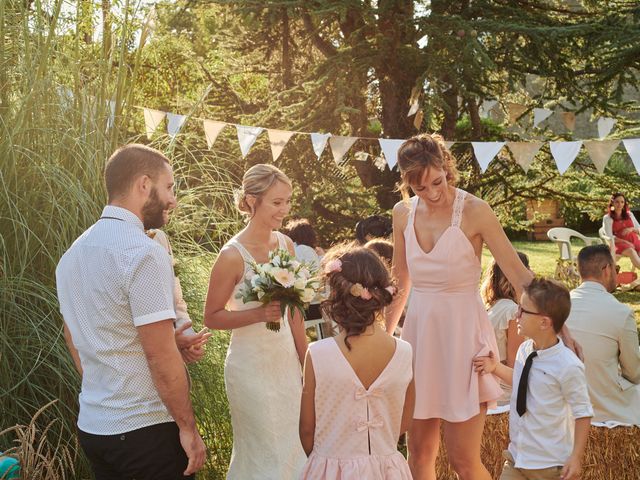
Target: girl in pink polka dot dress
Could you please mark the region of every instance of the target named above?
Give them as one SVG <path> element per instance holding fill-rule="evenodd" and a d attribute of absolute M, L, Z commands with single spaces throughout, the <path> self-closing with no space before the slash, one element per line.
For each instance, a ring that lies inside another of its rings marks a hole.
<path fill-rule="evenodd" d="M 412 365 L 412 352 L 410 344 L 387 334 L 382 323 L 384 307 L 390 304 L 395 292 L 388 270 L 376 253 L 363 247 L 343 247 L 331 249 L 324 258 L 324 273 L 331 293 L 329 298 L 322 306 L 326 314 L 340 326 L 339 336 L 318 341 L 310 346 L 305 359 L 303 389 L 300 418 L 300 438 L 308 458 L 302 475 L 303 479 L 403 480 L 412 478 L 407 462 L 397 449 L 398 435 L 407 430 L 412 418 L 415 396 Z"/>

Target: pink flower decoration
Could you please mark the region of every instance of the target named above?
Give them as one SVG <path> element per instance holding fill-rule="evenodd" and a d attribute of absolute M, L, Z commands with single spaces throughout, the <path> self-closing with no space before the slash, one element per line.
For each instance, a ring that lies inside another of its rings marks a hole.
<path fill-rule="evenodd" d="M 372 296 L 368 289 L 367 288 L 363 288 L 360 294 L 360 297 L 364 300 L 368 300 L 372 298 Z"/>
<path fill-rule="evenodd" d="M 325 274 L 329 274 L 335 272 L 341 272 L 342 270 L 342 263 L 340 259 L 333 259 L 326 264 L 324 268 L 324 272 Z"/>

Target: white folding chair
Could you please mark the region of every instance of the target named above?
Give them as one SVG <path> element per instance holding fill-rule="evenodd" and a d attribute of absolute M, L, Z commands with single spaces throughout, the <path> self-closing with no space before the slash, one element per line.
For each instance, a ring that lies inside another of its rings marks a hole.
<path fill-rule="evenodd" d="M 601 244 L 601 239 L 596 237 L 588 237 L 574 230 L 564 227 L 553 227 L 546 232 L 549 239 L 558 245 L 559 249 L 560 259 L 574 262 L 576 259 L 573 254 L 571 248 L 571 238 L 577 238 L 583 241 L 587 245 Z"/>

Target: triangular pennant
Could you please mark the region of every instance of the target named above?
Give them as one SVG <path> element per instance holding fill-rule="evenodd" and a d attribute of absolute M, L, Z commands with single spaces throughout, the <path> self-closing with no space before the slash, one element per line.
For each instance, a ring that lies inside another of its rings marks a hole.
<path fill-rule="evenodd" d="M 599 173 L 603 173 L 606 166 L 613 153 L 618 146 L 620 142 L 619 140 L 611 140 L 599 141 L 595 140 L 593 141 L 585 141 L 584 144 L 585 148 Z"/>
<path fill-rule="evenodd" d="M 600 139 L 606 138 L 613 128 L 616 123 L 616 119 L 612 118 L 604 117 L 600 117 L 597 122 L 598 135 Z"/>
<path fill-rule="evenodd" d="M 533 113 L 534 111 L 534 119 L 533 126 L 536 127 L 550 116 L 552 115 L 553 111 L 545 108 L 534 108 Z"/>
<path fill-rule="evenodd" d="M 223 122 L 214 121 L 210 120 L 203 120 L 203 126 L 207 143 L 209 149 L 211 149 L 218 136 L 227 124 Z"/>
<path fill-rule="evenodd" d="M 562 121 L 565 126 L 567 130 L 573 131 L 575 129 L 576 119 L 575 113 L 571 112 L 561 112 Z"/>
<path fill-rule="evenodd" d="M 507 102 L 506 107 L 509 118 L 509 123 L 512 124 L 516 123 L 519 118 L 524 114 L 527 109 L 528 108 L 524 105 L 512 102 Z"/>
<path fill-rule="evenodd" d="M 278 159 L 287 143 L 294 134 L 295 132 L 291 131 L 287 131 L 272 129 L 268 129 L 267 131 L 270 143 L 273 158 L 274 162 Z"/>
<path fill-rule="evenodd" d="M 632 160 L 637 172 L 640 173 L 640 139 L 627 139 L 623 141 L 624 145 L 628 153 Z"/>
<path fill-rule="evenodd" d="M 143 110 L 144 112 L 145 126 L 147 138 L 150 140 L 158 126 L 163 121 L 166 116 L 166 112 L 150 109 L 144 108 Z"/>
<path fill-rule="evenodd" d="M 242 157 L 245 158 L 248 153 L 255 142 L 257 138 L 264 129 L 260 127 L 236 125 L 237 134 L 240 148 L 242 153 Z"/>
<path fill-rule="evenodd" d="M 317 158 L 319 159 L 323 152 L 326 147 L 327 142 L 331 135 L 330 133 L 325 134 L 319 133 L 311 133 L 310 135 L 313 149 L 316 154 Z"/>
<path fill-rule="evenodd" d="M 415 115 L 413 124 L 417 131 L 421 129 L 424 116 L 424 112 L 421 108 Z"/>
<path fill-rule="evenodd" d="M 515 162 L 522 167 L 525 172 L 527 172 L 533 161 L 535 156 L 543 145 L 543 141 L 531 141 L 527 142 L 507 142 L 506 145 L 513 154 Z"/>
<path fill-rule="evenodd" d="M 176 114 L 172 113 L 167 113 L 167 131 L 169 135 L 173 137 L 177 135 L 185 122 L 187 118 L 185 115 Z"/>
<path fill-rule="evenodd" d="M 497 101 L 495 100 L 484 100 L 480 106 L 479 109 L 479 113 L 482 117 L 486 117 L 485 118 L 489 116 L 491 110 L 497 105 Z"/>
<path fill-rule="evenodd" d="M 477 160 L 480 166 L 482 173 L 484 173 L 488 167 L 490 163 L 502 148 L 506 142 L 471 142 Z"/>
<path fill-rule="evenodd" d="M 551 153 L 554 158 L 560 174 L 564 174 L 577 156 L 583 141 L 561 142 L 563 141 L 552 141 L 550 144 Z"/>
<path fill-rule="evenodd" d="M 381 147 L 384 157 L 389 168 L 391 171 L 397 163 L 397 154 L 398 150 L 405 140 L 391 139 L 379 139 L 379 143 Z"/>
<path fill-rule="evenodd" d="M 336 136 L 332 136 L 329 141 L 335 163 L 339 166 L 344 156 L 355 142 L 358 140 L 358 137 Z"/>
<path fill-rule="evenodd" d="M 419 109 L 419 102 L 417 98 L 411 105 L 409 111 L 408 110 L 407 116 L 411 116 L 415 114 L 416 114 Z"/>
<path fill-rule="evenodd" d="M 446 141 L 444 142 L 447 149 L 450 150 L 451 148 L 455 143 L 454 141 Z"/>

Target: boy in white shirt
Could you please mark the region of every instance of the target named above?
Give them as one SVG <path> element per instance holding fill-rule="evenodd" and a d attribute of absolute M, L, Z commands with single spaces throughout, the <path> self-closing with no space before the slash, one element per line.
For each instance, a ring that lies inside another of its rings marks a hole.
<path fill-rule="evenodd" d="M 505 455 L 505 463 L 499 480 L 543 480 L 552 479 L 573 480 L 579 478 L 593 410 L 589 400 L 584 366 L 571 350 L 566 347 L 557 335 L 562 329 L 569 314 L 571 305 L 569 291 L 560 283 L 542 278 L 536 278 L 524 289 L 516 319 L 519 334 L 529 338 L 519 347 L 513 370 L 501 363 L 493 351 L 490 356 L 478 357 L 474 360 L 475 369 L 482 374 L 493 373 L 506 383 L 514 386 L 511 397 L 509 425 L 510 443 Z"/>

